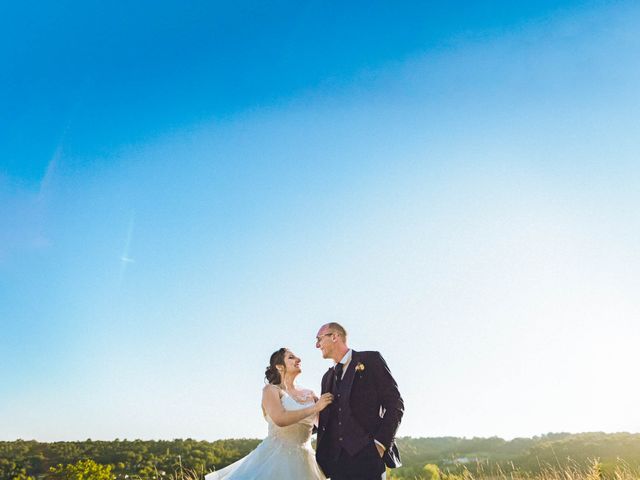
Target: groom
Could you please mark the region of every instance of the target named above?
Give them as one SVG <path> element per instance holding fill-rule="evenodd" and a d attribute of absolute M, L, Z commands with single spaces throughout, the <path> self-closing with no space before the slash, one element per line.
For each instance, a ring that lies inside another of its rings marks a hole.
<path fill-rule="evenodd" d="M 357 352 L 347 347 L 347 331 L 337 323 L 329 323 L 322 326 L 316 335 L 316 348 L 320 349 L 324 358 L 332 359 L 335 363 L 323 377 L 321 393 L 334 393 L 334 402 L 319 414 L 316 457 L 326 476 L 334 480 L 379 480 L 385 478 L 385 465 L 394 468 L 401 465 L 398 450 L 395 444 L 395 436 L 404 411 L 404 404 L 395 381 L 381 355 L 376 351 Z"/>

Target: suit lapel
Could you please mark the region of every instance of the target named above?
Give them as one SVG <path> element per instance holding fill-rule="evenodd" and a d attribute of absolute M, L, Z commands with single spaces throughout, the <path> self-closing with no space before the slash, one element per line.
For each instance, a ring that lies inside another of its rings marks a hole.
<path fill-rule="evenodd" d="M 345 397 L 346 402 L 348 403 L 350 399 L 351 390 L 355 376 L 355 368 L 358 362 L 360 357 L 358 352 L 352 350 L 351 360 L 349 364 L 346 372 L 342 380 L 343 384 L 343 390 Z"/>
<path fill-rule="evenodd" d="M 325 374 L 322 379 L 321 390 L 321 394 L 331 392 L 332 382 L 333 375 L 331 375 L 331 368 Z M 318 438 L 322 437 L 322 433 L 320 430 L 324 431 L 323 425 L 325 425 L 327 421 L 328 409 L 325 409 L 319 413 L 319 425 Z"/>
<path fill-rule="evenodd" d="M 331 367 L 323 377 L 322 382 L 321 393 L 325 393 L 333 391 L 332 390 L 332 380 L 333 376 L 332 373 L 332 369 Z"/>

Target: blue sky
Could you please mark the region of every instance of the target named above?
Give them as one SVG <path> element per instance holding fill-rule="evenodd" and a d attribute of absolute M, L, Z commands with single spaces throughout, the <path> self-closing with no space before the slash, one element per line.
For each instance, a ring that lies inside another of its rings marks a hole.
<path fill-rule="evenodd" d="M 312 346 L 319 325 L 333 319 L 349 327 L 353 348 L 382 350 L 399 382 L 409 409 L 399 434 L 416 436 L 531 435 L 552 431 L 640 431 L 640 421 L 630 401 L 640 393 L 632 380 L 640 307 L 633 284 L 638 277 L 638 141 L 640 9 L 631 2 L 563 2 L 407 3 L 401 8 L 382 3 L 235 4 L 167 2 L 115 8 L 98 2 L 69 2 L 55 7 L 2 6 L 0 117 L 0 353 L 0 434 L 2 439 L 163 438 L 187 437 L 208 439 L 264 435 L 258 404 L 265 362 L 272 351 L 286 344 L 303 357 L 303 383 L 315 388 L 327 364 Z"/>

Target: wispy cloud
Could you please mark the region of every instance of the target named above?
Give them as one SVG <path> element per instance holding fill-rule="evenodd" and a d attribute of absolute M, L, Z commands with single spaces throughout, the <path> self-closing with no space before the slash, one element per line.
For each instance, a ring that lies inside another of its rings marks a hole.
<path fill-rule="evenodd" d="M 6 192 L 0 192 L 0 262 L 6 260 L 12 253 L 17 251 L 48 248 L 52 243 L 45 233 L 43 227 L 47 204 L 46 200 L 63 155 L 65 138 L 68 130 L 67 125 L 50 159 L 39 183 L 37 190 L 21 188 L 15 185 L 7 184 Z M 11 182 L 7 177 L 6 182 Z"/>
<path fill-rule="evenodd" d="M 59 167 L 60 160 L 63 154 L 65 141 L 67 135 L 70 127 L 70 122 L 68 122 L 62 133 L 59 141 L 55 150 L 48 163 L 43 176 L 40 182 L 37 197 L 37 202 L 42 202 L 49 191 L 54 177 Z"/>
<path fill-rule="evenodd" d="M 37 199 L 40 203 L 44 199 L 49 189 L 56 171 L 60 159 L 62 155 L 63 149 L 63 142 L 61 141 L 58 145 L 55 151 L 47 165 L 44 175 L 41 180 L 37 197 Z"/>
<path fill-rule="evenodd" d="M 127 233 L 125 244 L 122 253 L 120 257 L 120 272 L 118 285 L 121 287 L 127 270 L 127 266 L 135 261 L 130 255 L 131 244 L 135 225 L 135 211 L 133 211 L 130 218 Z"/>

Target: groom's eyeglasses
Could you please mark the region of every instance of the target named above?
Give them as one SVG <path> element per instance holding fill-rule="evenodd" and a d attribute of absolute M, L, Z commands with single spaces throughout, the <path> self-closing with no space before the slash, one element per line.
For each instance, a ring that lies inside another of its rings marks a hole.
<path fill-rule="evenodd" d="M 333 332 L 329 332 L 331 333 L 326 333 L 316 337 L 316 343 L 322 342 L 321 341 L 324 337 L 333 335 L 335 333 Z"/>

